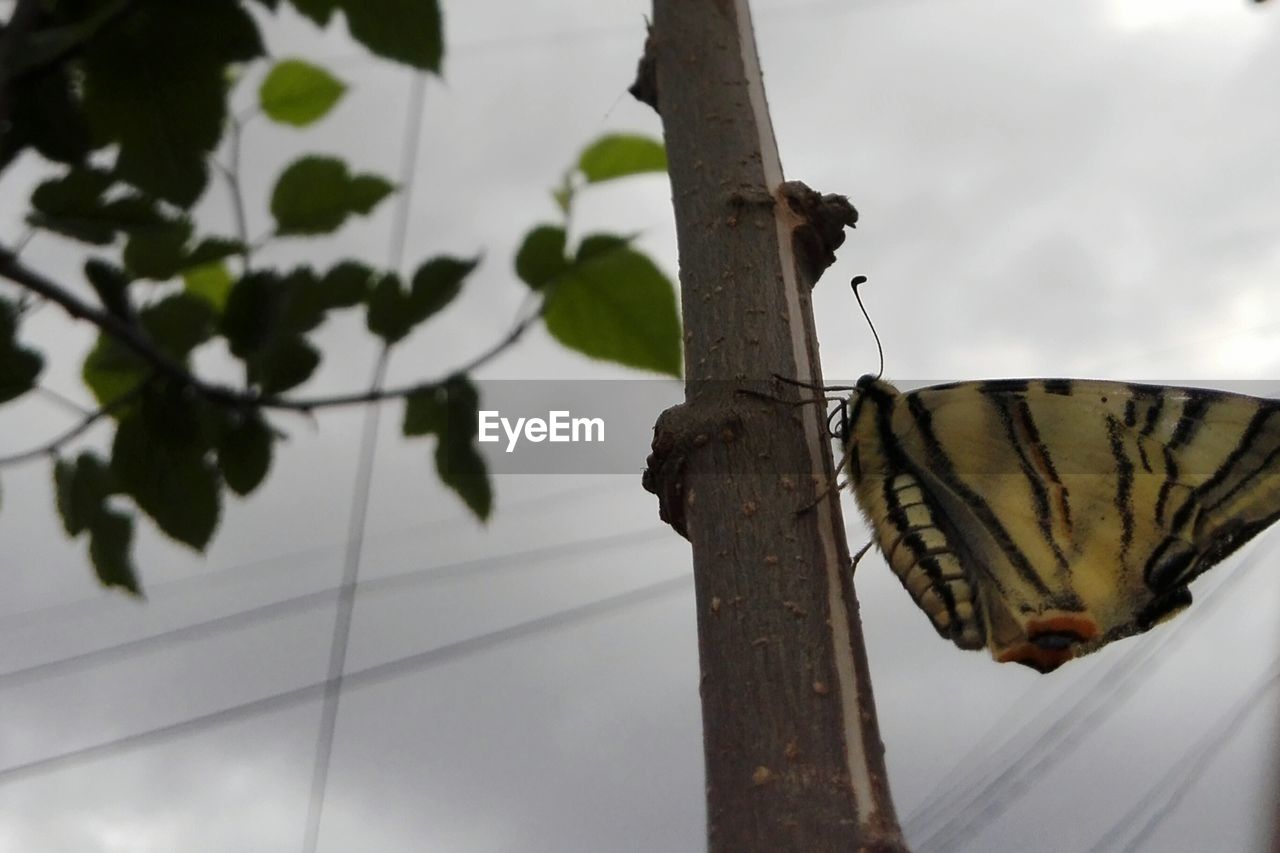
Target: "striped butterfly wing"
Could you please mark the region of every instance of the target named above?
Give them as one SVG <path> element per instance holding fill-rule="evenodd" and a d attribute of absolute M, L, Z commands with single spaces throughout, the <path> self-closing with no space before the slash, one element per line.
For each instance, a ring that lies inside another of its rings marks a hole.
<path fill-rule="evenodd" d="M 1118 638 L 1144 631 L 1191 603 L 1187 584 L 1280 517 L 1280 403 L 1226 392 L 1097 381 L 1013 380 L 938 385 L 903 394 L 887 383 L 864 376 L 852 402 L 846 438 L 856 496 L 891 567 L 939 632 L 963 648 L 988 647 L 996 660 L 1019 662 L 1045 672 Z"/>

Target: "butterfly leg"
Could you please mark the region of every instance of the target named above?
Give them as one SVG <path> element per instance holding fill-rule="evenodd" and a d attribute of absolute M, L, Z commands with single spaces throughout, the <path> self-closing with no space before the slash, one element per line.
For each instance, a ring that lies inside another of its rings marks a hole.
<path fill-rule="evenodd" d="M 810 511 L 834 491 L 838 491 L 849 485 L 848 480 L 841 480 L 837 477 L 826 484 L 812 500 L 797 510 L 796 514 L 801 515 Z M 845 470 L 854 451 L 854 446 L 852 442 L 847 445 L 841 459 L 834 468 L 838 471 Z"/>

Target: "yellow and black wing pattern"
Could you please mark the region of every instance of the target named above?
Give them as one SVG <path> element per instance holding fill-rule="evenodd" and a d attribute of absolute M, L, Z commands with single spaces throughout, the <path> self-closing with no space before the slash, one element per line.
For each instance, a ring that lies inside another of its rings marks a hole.
<path fill-rule="evenodd" d="M 941 635 L 968 649 L 987 647 L 997 660 L 1019 662 L 1045 672 L 1111 641 L 1146 630 L 1191 604 L 1187 584 L 1280 517 L 1280 402 L 1218 391 L 1101 381 L 1036 379 L 960 382 L 903 393 L 875 377 L 863 377 L 850 401 L 844 436 L 855 495 L 890 566 Z"/>

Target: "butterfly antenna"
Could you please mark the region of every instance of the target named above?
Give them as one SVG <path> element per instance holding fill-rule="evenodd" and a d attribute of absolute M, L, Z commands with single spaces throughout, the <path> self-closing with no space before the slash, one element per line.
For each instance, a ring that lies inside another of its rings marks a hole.
<path fill-rule="evenodd" d="M 882 345 L 875 327 L 862 301 L 858 288 L 868 280 L 866 276 L 858 275 L 851 279 L 851 286 L 859 307 L 871 330 L 877 346 L 879 361 L 879 369 L 876 375 L 877 380 L 883 376 L 884 366 L 884 354 Z"/>

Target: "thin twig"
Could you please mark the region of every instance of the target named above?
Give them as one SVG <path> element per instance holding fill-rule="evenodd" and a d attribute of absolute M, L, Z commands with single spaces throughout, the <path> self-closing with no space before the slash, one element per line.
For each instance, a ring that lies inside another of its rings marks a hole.
<path fill-rule="evenodd" d="M 18 464 L 38 458 L 56 454 L 63 446 L 81 435 L 97 422 L 128 403 L 140 394 L 146 383 L 140 383 L 139 385 L 102 407 L 86 414 L 73 426 L 46 442 L 33 448 L 0 457 L 0 468 Z"/>
<path fill-rule="evenodd" d="M 84 417 L 91 415 L 93 411 L 58 391 L 43 385 L 37 385 L 33 390 L 67 410 Z"/>
<path fill-rule="evenodd" d="M 230 191 L 237 235 L 241 245 L 242 273 L 247 273 L 252 263 L 252 252 L 254 248 L 250 243 L 249 239 L 246 210 L 240 179 L 241 151 L 241 135 L 242 125 L 238 118 L 231 117 L 229 121 L 229 145 L 230 165 L 226 167 L 219 166 L 219 170 L 226 180 Z"/>

